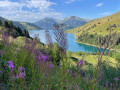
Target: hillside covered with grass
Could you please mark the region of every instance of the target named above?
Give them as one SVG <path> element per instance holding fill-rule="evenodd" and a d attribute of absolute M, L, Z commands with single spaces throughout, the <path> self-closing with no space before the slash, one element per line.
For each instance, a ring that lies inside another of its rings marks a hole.
<path fill-rule="evenodd" d="M 76 38 L 77 38 L 77 42 L 88 44 L 95 45 L 97 45 L 96 42 L 100 36 L 101 37 L 104 38 L 105 41 L 108 36 L 109 32 L 112 34 L 115 34 L 115 32 L 117 36 L 116 40 L 117 39 L 116 45 L 115 45 L 114 49 L 120 50 L 120 12 L 117 13 L 113 14 L 113 15 L 101 18 L 95 19 L 87 23 L 80 27 L 79 27 L 66 31 L 68 33 L 74 33 Z M 111 31 L 108 30 L 112 29 L 111 30 Z M 113 35 L 110 36 L 113 37 Z"/>
<path fill-rule="evenodd" d="M 115 29 L 119 34 L 120 30 L 120 12 L 117 13 L 113 14 L 113 15 L 101 18 L 95 19 L 87 23 L 82 26 L 76 28 L 66 31 L 68 33 L 74 33 L 76 37 L 78 37 L 84 32 L 86 32 L 90 34 L 95 34 L 104 35 L 102 36 L 107 35 L 107 31 L 106 30 L 110 24 L 111 25 L 115 24 L 119 27 Z"/>
<path fill-rule="evenodd" d="M 120 56 L 118 52 L 115 52 L 107 54 L 108 53 L 105 48 L 104 51 L 99 51 L 95 53 L 77 52 L 76 53 L 72 52 L 67 52 L 67 42 L 66 40 L 67 38 L 63 30 L 58 28 L 59 26 L 56 25 L 55 33 L 55 38 L 57 41 L 57 43 L 54 43 L 50 42 L 50 34 L 48 30 L 46 33 L 46 39 L 49 43 L 45 45 L 41 43 L 38 37 L 32 38 L 28 37 L 28 33 L 24 32 L 19 28 L 13 25 L 12 22 L 7 22 L 7 21 L 0 25 L 0 90 L 10 90 L 8 89 L 14 90 L 12 89 L 19 90 L 23 89 L 26 90 L 78 90 L 102 90 L 109 89 L 107 90 L 114 89 L 119 90 L 120 88 L 120 74 L 119 76 L 120 70 L 120 65 L 119 60 L 120 62 Z M 107 43 L 111 42 L 108 39 Z M 13 30 L 11 30 L 11 25 L 13 28 Z"/>
<path fill-rule="evenodd" d="M 41 30 L 43 28 L 39 28 L 41 27 L 34 25 L 36 24 L 26 22 L 22 22 L 12 21 L 15 26 L 18 27 L 19 26 L 22 30 L 26 29 L 27 30 Z M 0 17 L 0 19 L 2 22 L 7 21 L 11 21 L 4 18 Z"/>

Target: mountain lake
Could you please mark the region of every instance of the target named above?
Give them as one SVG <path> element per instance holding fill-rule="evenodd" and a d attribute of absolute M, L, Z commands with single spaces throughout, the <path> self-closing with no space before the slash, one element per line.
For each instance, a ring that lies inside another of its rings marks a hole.
<path fill-rule="evenodd" d="M 68 46 L 68 51 L 77 52 L 81 52 L 79 51 L 84 52 L 93 52 L 94 54 L 95 50 L 97 50 L 97 47 L 84 44 L 80 43 L 77 43 L 76 41 L 76 37 L 75 39 L 74 34 L 68 33 L 67 32 Z M 42 43 L 46 44 L 45 31 L 46 30 L 29 30 L 29 33 L 31 37 L 34 37 L 36 35 L 40 35 L 38 37 Z M 54 30 L 49 30 L 51 37 L 53 42 L 56 42 L 54 32 Z"/>

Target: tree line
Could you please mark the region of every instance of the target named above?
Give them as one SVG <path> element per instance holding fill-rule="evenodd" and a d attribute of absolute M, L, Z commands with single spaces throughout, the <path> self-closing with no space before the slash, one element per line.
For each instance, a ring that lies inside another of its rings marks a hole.
<path fill-rule="evenodd" d="M 19 26 L 15 26 L 12 21 L 8 21 L 6 20 L 2 22 L 1 18 L 0 20 L 0 26 L 4 26 L 7 30 L 9 34 L 15 38 L 19 36 L 24 36 L 28 38 L 30 38 L 29 32 L 25 29 L 23 31 Z"/>

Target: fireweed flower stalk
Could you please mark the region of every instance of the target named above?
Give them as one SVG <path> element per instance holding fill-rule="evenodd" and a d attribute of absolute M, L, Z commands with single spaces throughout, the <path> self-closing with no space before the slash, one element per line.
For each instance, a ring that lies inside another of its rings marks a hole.
<path fill-rule="evenodd" d="M 24 78 L 25 74 L 25 68 L 23 67 L 19 67 L 17 73 L 16 77 L 17 79 L 22 78 Z"/>
<path fill-rule="evenodd" d="M 63 24 L 59 25 L 58 24 L 54 24 L 53 27 L 54 27 L 54 31 L 55 39 L 57 43 L 61 48 L 61 52 L 62 56 L 64 56 L 65 57 L 67 49 L 68 49 L 67 39 L 67 35 L 68 34 L 64 33 L 63 26 Z"/>
<path fill-rule="evenodd" d="M 14 70 L 12 69 L 16 66 L 14 66 L 12 61 L 8 61 L 8 64 L 6 66 L 10 68 L 8 69 Z"/>
<path fill-rule="evenodd" d="M 25 48 L 33 54 L 34 54 L 34 50 L 36 49 L 39 39 L 38 40 L 38 35 L 35 35 L 34 39 L 32 40 L 31 40 L 27 38 L 26 37 L 25 44 Z"/>
<path fill-rule="evenodd" d="M 11 82 L 12 80 L 12 84 L 14 82 L 15 78 L 15 72 L 14 74 L 15 70 L 16 67 L 12 64 L 15 64 L 11 61 L 8 61 L 6 66 L 10 69 L 9 76 L 9 81 Z M 13 85 L 14 87 L 14 84 Z"/>
<path fill-rule="evenodd" d="M 116 77 L 116 78 L 113 79 L 116 81 L 120 80 Z"/>
<path fill-rule="evenodd" d="M 50 69 L 54 68 L 54 64 L 50 64 L 49 67 Z"/>
<path fill-rule="evenodd" d="M 84 59 L 81 59 L 76 65 L 78 68 L 78 70 L 75 74 L 72 72 L 69 73 L 74 77 L 72 80 L 72 82 L 75 81 L 75 80 L 80 73 L 81 76 L 81 69 L 84 64 Z"/>
<path fill-rule="evenodd" d="M 52 73 L 52 69 L 54 68 L 54 64 L 50 63 L 51 62 L 46 62 L 45 65 L 45 75 L 47 79 L 48 85 L 48 89 L 50 88 L 50 84 L 53 82 L 50 80 L 50 77 Z"/>
<path fill-rule="evenodd" d="M 46 62 L 44 67 L 45 69 L 45 73 L 50 74 L 51 70 L 54 68 L 54 64 L 50 63 L 51 62 Z"/>
<path fill-rule="evenodd" d="M 116 77 L 114 78 L 115 82 L 115 86 L 116 88 L 118 84 L 118 80 L 120 80 Z"/>
<path fill-rule="evenodd" d="M 46 41 L 47 43 L 49 48 L 52 49 L 53 49 L 53 43 L 49 30 L 47 30 L 45 31 Z"/>
<path fill-rule="evenodd" d="M 84 61 L 83 59 L 77 63 L 77 66 L 82 66 Z"/>
<path fill-rule="evenodd" d="M 109 52 L 108 53 L 107 48 L 109 50 L 115 46 L 116 44 L 117 39 L 118 41 L 118 36 L 116 32 L 113 32 L 113 31 L 116 27 L 115 23 L 114 25 L 111 26 L 110 24 L 106 31 L 108 32 L 107 36 L 106 37 L 100 36 L 99 35 L 98 40 L 96 44 L 97 50 L 96 52 L 98 56 L 97 57 L 97 64 L 95 68 L 95 73 L 94 71 L 93 75 L 94 73 L 93 78 L 91 81 L 92 81 L 92 89 L 94 89 L 94 84 L 95 86 L 96 82 L 98 83 L 101 81 L 97 79 L 100 77 L 102 77 L 102 74 L 101 74 L 103 71 L 103 63 L 102 62 L 103 58 L 105 62 L 107 60 L 109 59 L 107 57 L 105 60 L 103 57 L 103 56 L 108 54 Z M 102 47 L 103 50 L 101 50 Z"/>
<path fill-rule="evenodd" d="M 43 78 L 40 76 L 45 75 L 46 75 L 47 78 L 49 76 L 49 72 L 47 71 L 51 71 L 46 68 L 47 67 L 49 62 L 47 61 L 48 59 L 48 57 L 40 52 L 39 50 L 35 50 L 35 52 L 37 55 L 35 61 L 36 59 L 36 62 L 39 74 L 39 83 L 40 85 L 38 86 L 41 86 L 41 83 L 43 83 Z M 40 89 L 40 87 L 38 88 Z"/>
<path fill-rule="evenodd" d="M 77 71 L 75 75 L 78 75 L 81 71 L 81 69 L 84 63 L 84 59 L 81 59 L 77 64 L 78 69 L 78 73 Z"/>
<path fill-rule="evenodd" d="M 8 46 L 6 45 L 8 44 L 10 40 L 9 41 L 10 37 L 9 39 L 9 34 L 8 33 L 4 33 L 3 31 L 2 36 L 3 37 L 1 37 L 4 44 L 4 45 Z"/>
<path fill-rule="evenodd" d="M 18 71 L 23 72 L 21 71 L 25 71 L 25 68 L 23 67 L 19 67 Z"/>
<path fill-rule="evenodd" d="M 24 78 L 25 74 L 24 72 L 19 72 L 21 73 L 17 74 L 16 78 L 19 79 L 20 78 Z"/>
<path fill-rule="evenodd" d="M 0 71 L 0 75 L 2 72 L 3 71 Z"/>
<path fill-rule="evenodd" d="M 37 63 L 39 64 L 41 62 L 45 63 L 47 61 L 48 57 L 45 55 L 39 55 L 38 58 L 38 62 Z"/>

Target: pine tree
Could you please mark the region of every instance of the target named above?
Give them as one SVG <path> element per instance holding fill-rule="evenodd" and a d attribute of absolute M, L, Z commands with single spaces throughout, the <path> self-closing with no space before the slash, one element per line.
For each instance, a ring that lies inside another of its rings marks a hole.
<path fill-rule="evenodd" d="M 4 27 L 6 28 L 10 28 L 8 22 L 9 21 L 4 21 Z"/>
<path fill-rule="evenodd" d="M 2 26 L 2 21 L 0 19 L 0 26 Z"/>
<path fill-rule="evenodd" d="M 16 30 L 21 34 L 22 32 L 21 28 L 18 26 Z"/>
<path fill-rule="evenodd" d="M 24 33 L 27 38 L 30 38 L 29 32 L 26 30 L 24 30 Z"/>
<path fill-rule="evenodd" d="M 14 27 L 13 23 L 14 22 L 10 21 L 8 23 L 10 27 L 10 29 L 13 29 Z"/>

